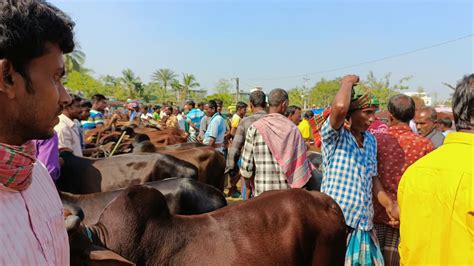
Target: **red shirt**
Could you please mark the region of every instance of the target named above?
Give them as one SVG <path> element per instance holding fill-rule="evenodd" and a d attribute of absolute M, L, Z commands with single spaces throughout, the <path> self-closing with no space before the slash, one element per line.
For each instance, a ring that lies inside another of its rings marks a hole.
<path fill-rule="evenodd" d="M 314 118 L 314 117 L 309 120 L 309 121 L 312 131 L 312 133 L 314 141 L 314 145 L 318 148 L 322 147 L 321 146 L 321 138 L 319 133 L 317 129 L 316 122 Z"/>
<path fill-rule="evenodd" d="M 388 128 L 388 133 L 378 133 L 374 134 L 377 142 L 378 176 L 386 192 L 392 200 L 397 200 L 397 195 L 398 186 L 401 177 L 407 168 L 412 164 L 425 155 L 431 152 L 434 148 L 430 140 L 414 133 L 407 124 L 400 124 Z M 377 200 L 374 200 L 374 223 L 384 223 L 388 224 L 389 219 L 385 212 L 385 208 L 380 205 Z"/>

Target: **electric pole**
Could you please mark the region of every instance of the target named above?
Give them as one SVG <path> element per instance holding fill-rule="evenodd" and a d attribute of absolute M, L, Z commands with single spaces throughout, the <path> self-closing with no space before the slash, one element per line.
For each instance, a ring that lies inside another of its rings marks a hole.
<path fill-rule="evenodd" d="M 240 95 L 239 84 L 239 77 L 234 78 L 232 79 L 235 80 L 236 84 L 236 101 L 237 103 L 240 99 Z"/>
<path fill-rule="evenodd" d="M 310 79 L 307 77 L 303 77 L 304 83 L 303 87 L 304 99 L 304 110 L 308 109 L 307 108 L 307 97 L 309 96 L 308 94 L 307 87 L 307 83 Z"/>

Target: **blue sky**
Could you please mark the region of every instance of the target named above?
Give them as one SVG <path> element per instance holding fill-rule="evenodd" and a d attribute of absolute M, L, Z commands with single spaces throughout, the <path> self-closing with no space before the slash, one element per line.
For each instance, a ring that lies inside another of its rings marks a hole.
<path fill-rule="evenodd" d="M 169 68 L 179 73 L 193 73 L 204 89 L 212 88 L 220 78 L 240 77 L 242 90 L 248 90 L 253 86 L 262 86 L 266 91 L 279 86 L 286 89 L 303 85 L 303 75 L 350 65 L 390 56 L 473 34 L 474 22 L 474 4 L 470 1 L 133 1 L 51 1 L 70 15 L 76 22 L 76 37 L 87 57 L 86 66 L 93 69 L 96 76 L 108 74 L 119 76 L 123 69 L 130 68 L 147 83 L 153 71 L 162 68 Z M 414 75 L 408 84 L 414 92 L 420 85 L 429 93 L 437 92 L 440 98 L 446 98 L 450 92 L 441 82 L 447 82 L 453 84 L 465 74 L 474 72 L 474 38 L 470 37 L 438 47 L 383 61 L 332 72 L 308 75 L 310 86 L 322 78 L 328 79 L 351 73 L 359 74 L 363 79 L 371 69 L 379 77 L 391 72 L 394 83 L 403 76 Z"/>

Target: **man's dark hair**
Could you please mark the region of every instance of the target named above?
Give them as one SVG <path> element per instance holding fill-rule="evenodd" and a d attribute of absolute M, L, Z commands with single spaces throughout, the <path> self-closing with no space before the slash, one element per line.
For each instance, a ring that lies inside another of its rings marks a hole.
<path fill-rule="evenodd" d="M 169 109 L 171 113 L 172 112 L 173 114 L 173 107 L 171 106 L 166 106 L 165 108 Z"/>
<path fill-rule="evenodd" d="M 223 105 L 223 101 L 219 99 L 215 99 L 215 101 L 217 105 L 222 107 Z"/>
<path fill-rule="evenodd" d="M 415 104 L 414 100 L 410 97 L 406 95 L 402 94 L 397 94 L 399 95 L 392 96 L 389 100 L 387 108 L 390 114 L 396 119 L 400 121 L 405 123 L 409 123 L 410 120 L 412 120 L 415 114 Z"/>
<path fill-rule="evenodd" d="M 199 108 L 203 107 L 205 103 L 203 102 L 199 102 L 197 105 L 198 109 Z"/>
<path fill-rule="evenodd" d="M 452 99 L 453 113 L 455 125 L 457 131 L 462 130 L 469 130 L 474 128 L 473 122 L 474 118 L 474 74 L 468 75 L 470 76 L 465 76 L 457 85 Z"/>
<path fill-rule="evenodd" d="M 208 107 L 217 110 L 217 100 L 210 100 L 208 103 Z"/>
<path fill-rule="evenodd" d="M 17 0 L 15 1 L 0 1 L 0 59 L 6 59 L 11 62 L 14 69 L 26 80 L 26 91 L 33 94 L 31 79 L 27 67 L 30 62 L 34 59 L 42 56 L 47 53 L 46 46 L 47 43 L 57 44 L 62 52 L 65 54 L 72 52 L 74 48 L 73 32 L 74 22 L 64 13 L 53 5 L 41 0 Z"/>
<path fill-rule="evenodd" d="M 446 117 L 443 118 L 438 120 L 438 123 L 442 125 L 447 128 L 451 128 L 452 126 L 452 120 L 450 118 Z"/>
<path fill-rule="evenodd" d="M 264 92 L 260 90 L 256 90 L 250 94 L 249 99 L 250 103 L 255 107 L 259 107 L 264 108 L 266 107 L 266 96 Z"/>
<path fill-rule="evenodd" d="M 72 99 L 70 103 L 71 104 L 66 105 L 68 106 L 72 106 L 75 103 L 80 103 L 80 104 L 82 108 L 81 100 L 82 102 L 82 98 L 77 95 L 73 94 L 70 94 L 71 99 Z"/>
<path fill-rule="evenodd" d="M 92 96 L 92 102 L 95 103 L 102 101 L 105 101 L 107 99 L 104 95 L 100 94 L 96 94 Z"/>
<path fill-rule="evenodd" d="M 309 110 L 304 113 L 304 118 L 309 119 L 313 117 L 314 117 L 314 115 L 313 111 Z"/>
<path fill-rule="evenodd" d="M 294 105 L 290 105 L 286 110 L 284 115 L 287 117 L 291 116 L 289 115 L 294 115 L 296 111 L 296 110 L 300 110 L 301 112 L 301 108 L 298 106 Z"/>
<path fill-rule="evenodd" d="M 246 103 L 242 102 L 239 101 L 236 105 L 236 110 L 239 110 L 243 108 L 246 109 L 248 106 Z"/>
<path fill-rule="evenodd" d="M 156 110 L 161 109 L 161 106 L 159 105 L 155 105 L 153 109 L 156 111 Z"/>
<path fill-rule="evenodd" d="M 81 107 L 84 108 L 92 108 L 92 103 L 89 101 L 82 101 L 81 103 Z"/>
<path fill-rule="evenodd" d="M 187 100 L 185 104 L 188 105 L 190 105 L 194 110 L 195 106 L 195 102 L 192 100 Z"/>
<path fill-rule="evenodd" d="M 268 100 L 269 106 L 274 107 L 278 106 L 284 102 L 284 101 L 288 101 L 288 94 L 285 90 L 278 88 L 273 90 L 272 90 L 269 95 Z"/>

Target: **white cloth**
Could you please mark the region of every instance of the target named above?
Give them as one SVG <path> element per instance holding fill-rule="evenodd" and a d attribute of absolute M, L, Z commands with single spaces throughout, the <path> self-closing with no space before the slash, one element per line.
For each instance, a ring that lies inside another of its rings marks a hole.
<path fill-rule="evenodd" d="M 58 135 L 58 149 L 64 148 L 68 148 L 72 150 L 75 156 L 83 156 L 81 144 L 79 128 L 77 126 L 70 118 L 63 114 L 59 115 L 59 122 L 54 128 Z"/>

